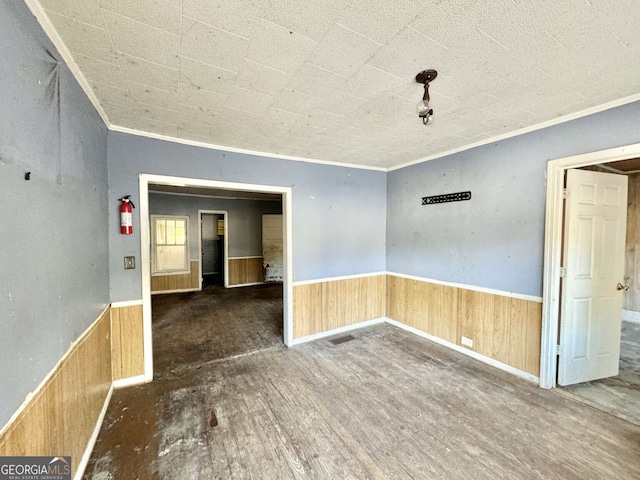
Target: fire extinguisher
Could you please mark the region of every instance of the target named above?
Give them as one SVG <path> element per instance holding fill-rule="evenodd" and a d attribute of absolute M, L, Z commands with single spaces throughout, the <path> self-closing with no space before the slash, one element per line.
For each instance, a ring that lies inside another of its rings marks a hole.
<path fill-rule="evenodd" d="M 132 208 L 136 207 L 130 199 L 130 194 L 119 199 L 122 202 L 120 206 L 120 214 L 121 234 L 125 235 L 129 235 L 133 233 L 132 212 Z"/>

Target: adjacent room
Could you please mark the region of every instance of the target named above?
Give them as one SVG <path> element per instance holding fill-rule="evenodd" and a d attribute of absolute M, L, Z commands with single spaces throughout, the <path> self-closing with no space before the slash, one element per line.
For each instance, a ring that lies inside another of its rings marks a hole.
<path fill-rule="evenodd" d="M 150 185 L 149 197 L 151 258 L 151 280 L 154 369 L 157 375 L 192 364 L 200 365 L 209 361 L 278 346 L 284 346 L 283 328 L 282 285 L 283 252 L 281 195 L 275 194 L 161 185 Z"/>
<path fill-rule="evenodd" d="M 0 85 L 0 314 L 0 468 L 12 457 L 42 457 L 69 465 L 71 479 L 150 478 L 377 478 L 639 478 L 640 302 L 637 203 L 640 191 L 640 5 L 630 0 L 540 2 L 535 5 L 509 0 L 414 0 L 247 2 L 187 0 L 3 0 L 0 4 L 0 50 L 4 59 Z"/>

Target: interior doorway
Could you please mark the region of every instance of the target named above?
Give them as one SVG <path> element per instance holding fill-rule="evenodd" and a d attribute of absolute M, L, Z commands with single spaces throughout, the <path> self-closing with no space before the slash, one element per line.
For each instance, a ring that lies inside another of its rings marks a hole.
<path fill-rule="evenodd" d="M 564 185 L 566 171 L 571 169 L 633 159 L 640 158 L 640 144 L 633 145 L 549 161 L 547 168 L 547 191 L 544 268 L 542 336 L 540 380 L 540 387 L 545 388 L 553 388 L 557 386 L 558 359 L 561 352 L 559 340 L 562 284 L 563 270 Z"/>
<path fill-rule="evenodd" d="M 228 237 L 227 233 L 228 217 L 228 211 L 208 210 L 198 210 L 199 226 L 200 275 L 201 288 L 208 286 L 215 286 L 228 287 Z"/>
<path fill-rule="evenodd" d="M 635 283 L 634 259 L 628 259 L 629 251 L 635 251 L 640 236 L 626 235 L 626 248 L 624 275 L 619 275 L 618 284 L 608 285 L 607 289 L 620 289 L 625 295 L 622 315 L 617 314 L 609 324 L 610 329 L 603 332 L 616 347 L 615 372 L 611 375 L 595 375 L 604 378 L 586 381 L 579 380 L 567 382 L 556 375 L 566 348 L 566 338 L 563 346 L 562 330 L 572 323 L 570 318 L 568 324 L 563 317 L 566 313 L 563 309 L 563 284 L 568 273 L 561 271 L 561 267 L 566 267 L 566 245 L 563 246 L 564 223 L 563 194 L 564 181 L 567 171 L 574 169 L 609 172 L 630 177 L 629 186 L 629 214 L 623 221 L 635 230 L 637 212 L 631 208 L 637 201 L 637 184 L 640 179 L 640 144 L 623 147 L 549 162 L 547 172 L 547 228 L 545 234 L 545 259 L 540 387 L 551 388 L 568 383 L 574 384 L 560 388 L 558 392 L 636 423 L 640 425 L 640 411 L 637 407 L 640 403 L 640 326 L 631 322 L 637 321 L 640 302 L 632 301 L 626 295 L 627 283 L 632 286 L 632 293 L 640 287 Z M 580 336 L 569 339 L 580 346 Z M 620 329 L 620 317 L 627 322 L 623 321 Z"/>
<path fill-rule="evenodd" d="M 571 355 L 560 356 L 558 380 L 559 392 L 596 408 L 600 408 L 634 423 L 640 424 L 640 325 L 636 323 L 640 304 L 637 300 L 638 286 L 636 280 L 636 250 L 639 245 L 637 204 L 640 184 L 640 158 L 586 167 L 577 170 L 569 170 L 566 174 L 596 175 L 602 188 L 610 179 L 627 189 L 627 200 L 624 205 L 614 207 L 609 197 L 609 209 L 628 208 L 622 219 L 626 232 L 624 238 L 619 239 L 619 246 L 606 248 L 604 256 L 608 259 L 607 268 L 620 271 L 614 276 L 618 280 L 616 289 L 608 288 L 600 298 L 593 299 L 594 309 L 605 300 L 609 308 L 614 308 L 616 312 L 604 314 L 597 334 L 591 334 L 591 338 L 608 348 L 601 348 L 589 358 L 578 359 L 579 363 L 592 362 L 592 368 L 577 369 L 569 375 L 563 372 L 563 364 L 570 363 Z M 562 328 L 566 326 L 565 313 L 561 313 L 560 322 L 561 327 L 560 344 L 563 344 Z M 610 226 L 615 222 L 616 212 L 609 212 L 606 219 Z M 613 278 L 604 278 L 604 283 L 614 285 Z M 616 236 L 611 234 L 606 237 L 612 241 Z M 584 336 L 590 328 L 583 328 Z M 563 299 L 562 303 L 566 308 L 567 300 Z M 565 220 L 565 237 L 567 228 L 567 220 Z M 565 251 L 567 242 L 565 238 Z"/>
<path fill-rule="evenodd" d="M 562 354 L 559 336 L 561 328 L 562 297 L 563 265 L 566 261 L 563 257 L 564 203 L 563 197 L 566 170 L 587 167 L 591 170 L 610 171 L 617 173 L 633 173 L 640 156 L 640 144 L 624 147 L 550 161 L 547 170 L 547 213 L 545 237 L 545 260 L 543 306 L 542 340 L 540 386 L 544 388 L 554 388 L 557 384 L 558 355 Z M 612 167 L 618 165 L 621 170 Z M 625 281 L 621 282 L 623 289 Z"/>
<path fill-rule="evenodd" d="M 147 174 L 141 174 L 139 178 L 140 192 L 141 269 L 142 279 L 145 381 L 150 381 L 153 377 L 154 368 L 151 293 L 150 279 L 151 275 L 150 259 L 151 241 L 150 235 L 149 196 L 150 184 L 154 190 L 176 188 L 183 192 L 187 189 L 202 189 L 208 192 L 215 191 L 217 195 L 229 198 L 246 197 L 253 194 L 259 197 L 278 197 L 283 221 L 282 226 L 283 271 L 282 284 L 277 286 L 281 300 L 281 341 L 289 347 L 293 341 L 292 306 L 293 281 L 292 262 L 292 191 L 290 187 L 281 187 L 238 183 Z M 223 255 L 226 265 L 222 265 L 222 272 L 218 272 L 228 282 L 229 270 L 228 240 Z M 235 258 L 240 268 L 253 259 L 240 256 Z M 225 235 L 217 235 L 228 239 L 228 220 L 223 225 Z M 202 240 L 200 226 L 197 227 L 200 244 Z M 220 211 L 214 211 L 211 215 L 220 215 Z M 201 196 L 211 196 L 213 194 L 209 193 Z M 200 196 L 195 192 L 192 196 Z"/>

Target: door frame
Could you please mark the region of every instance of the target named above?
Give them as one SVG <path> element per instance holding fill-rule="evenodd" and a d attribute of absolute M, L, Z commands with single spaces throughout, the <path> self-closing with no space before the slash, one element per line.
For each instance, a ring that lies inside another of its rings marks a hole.
<path fill-rule="evenodd" d="M 152 339 L 150 253 L 151 249 L 149 207 L 149 184 L 189 187 L 205 187 L 229 190 L 266 193 L 274 193 L 282 195 L 282 201 L 284 253 L 283 302 L 283 340 L 286 346 L 292 346 L 293 342 L 293 253 L 292 232 L 293 228 L 292 219 L 292 188 L 267 185 L 241 183 L 141 173 L 139 179 L 140 245 L 143 323 L 144 359 L 144 378 L 145 382 L 151 381 L 153 377 L 153 350 Z"/>
<path fill-rule="evenodd" d="M 540 387 L 548 389 L 556 387 L 557 371 L 557 360 L 558 330 L 560 319 L 560 272 L 562 253 L 563 223 L 563 192 L 565 171 L 569 169 L 640 157 L 640 143 L 551 160 L 547 163 L 547 179 L 544 256 L 541 355 L 540 360 Z"/>
<path fill-rule="evenodd" d="M 198 210 L 198 249 L 200 257 L 199 266 L 200 290 L 202 290 L 203 275 L 202 260 L 202 215 L 204 214 L 223 215 L 224 221 L 225 234 L 223 239 L 224 243 L 223 253 L 224 257 L 223 261 L 224 269 L 223 284 L 224 288 L 228 288 L 228 212 L 224 210 Z"/>

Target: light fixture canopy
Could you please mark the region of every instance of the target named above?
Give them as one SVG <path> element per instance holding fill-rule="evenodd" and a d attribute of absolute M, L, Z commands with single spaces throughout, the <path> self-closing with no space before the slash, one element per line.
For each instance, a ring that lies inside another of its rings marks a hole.
<path fill-rule="evenodd" d="M 429 125 L 433 123 L 434 119 L 434 114 L 433 110 L 430 106 L 429 83 L 437 77 L 437 70 L 429 69 L 416 74 L 416 82 L 424 84 L 424 92 L 423 99 L 417 104 L 416 111 L 422 120 L 424 125 Z"/>

